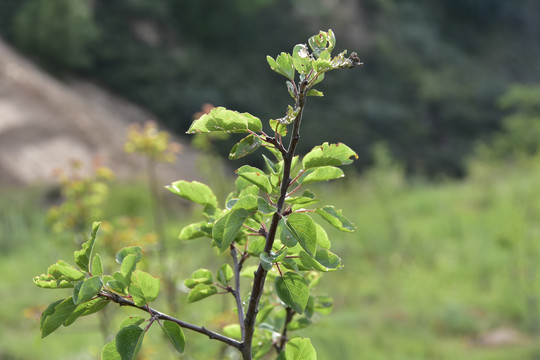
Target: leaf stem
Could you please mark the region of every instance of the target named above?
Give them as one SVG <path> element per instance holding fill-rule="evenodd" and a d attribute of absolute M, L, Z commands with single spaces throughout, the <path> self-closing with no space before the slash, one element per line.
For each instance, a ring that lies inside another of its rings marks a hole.
<path fill-rule="evenodd" d="M 245 335 L 244 314 L 244 310 L 241 297 L 240 290 L 240 273 L 242 268 L 243 262 L 238 262 L 238 256 L 236 248 L 231 244 L 231 256 L 233 260 L 234 267 L 235 287 L 234 291 L 232 293 L 235 299 L 237 308 L 238 316 L 239 323 L 241 328 L 241 335 L 243 340 Z"/>

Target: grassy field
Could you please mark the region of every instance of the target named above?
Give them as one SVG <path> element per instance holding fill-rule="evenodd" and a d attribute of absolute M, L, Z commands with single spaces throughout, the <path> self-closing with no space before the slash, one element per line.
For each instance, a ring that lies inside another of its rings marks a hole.
<path fill-rule="evenodd" d="M 341 256 L 346 267 L 339 272 L 325 275 L 316 292 L 335 296 L 335 309 L 331 315 L 321 318 L 317 326 L 302 330 L 298 333 L 312 338 L 320 359 L 411 360 L 434 359 L 449 360 L 466 359 L 475 360 L 540 359 L 539 268 L 537 263 L 540 253 L 540 161 L 531 160 L 525 163 L 493 167 L 475 165 L 467 181 L 444 181 L 432 183 L 404 179 L 398 167 L 387 165 L 377 167 L 363 177 L 350 177 L 346 181 L 312 188 L 324 201 L 337 206 L 357 225 L 358 230 L 352 234 L 335 232 L 328 228 L 333 250 Z M 44 339 L 39 338 L 39 307 L 68 294 L 62 290 L 42 290 L 33 285 L 31 279 L 61 257 L 70 261 L 75 246 L 69 238 L 52 235 L 44 223 L 46 209 L 43 193 L 37 189 L 0 194 L 0 292 L 3 302 L 0 308 L 0 359 L 97 359 L 103 342 L 97 317 L 87 318 Z M 169 264 L 180 280 L 202 265 L 213 270 L 220 265 L 210 249 L 204 251 L 198 242 L 180 242 L 175 240 L 177 233 L 194 215 L 175 206 L 168 217 L 167 229 L 168 244 L 174 254 Z M 193 322 L 217 328 L 232 315 L 229 309 L 233 302 L 223 303 L 215 297 L 190 305 L 185 304 L 185 294 L 181 294 L 179 316 Z M 147 199 L 123 185 L 110 200 L 107 216 L 115 216 L 126 211 L 133 215 L 147 216 Z M 200 336 L 188 334 L 188 346 L 183 359 L 219 359 L 223 350 L 218 346 L 208 346 L 208 341 Z M 143 359 L 167 359 L 168 349 L 156 331 L 145 343 Z M 112 328 L 131 311 L 111 307 L 107 313 Z"/>

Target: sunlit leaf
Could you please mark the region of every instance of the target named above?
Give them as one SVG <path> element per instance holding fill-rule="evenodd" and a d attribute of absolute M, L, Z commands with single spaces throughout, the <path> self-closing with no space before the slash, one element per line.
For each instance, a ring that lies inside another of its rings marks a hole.
<path fill-rule="evenodd" d="M 190 303 L 198 301 L 213 295 L 217 293 L 217 289 L 215 286 L 211 285 L 201 284 L 199 284 L 193 288 L 188 295 L 187 301 Z"/>
<path fill-rule="evenodd" d="M 342 211 L 337 209 L 333 206 L 326 206 L 322 208 L 316 209 L 316 213 L 320 215 L 324 219 L 336 228 L 342 231 L 349 232 L 353 232 L 356 228 L 354 224 L 344 216 L 342 215 Z"/>
<path fill-rule="evenodd" d="M 129 286 L 129 292 L 132 297 L 133 301 L 136 305 L 141 307 L 155 300 L 159 292 L 160 284 L 159 279 L 154 277 L 147 273 L 139 270 L 135 270 L 131 275 L 131 283 Z"/>
<path fill-rule="evenodd" d="M 182 229 L 178 237 L 181 240 L 190 240 L 199 238 L 203 237 L 207 237 L 212 238 L 212 224 L 205 221 L 201 221 L 203 222 L 194 223 L 187 226 Z"/>
<path fill-rule="evenodd" d="M 118 352 L 116 348 L 116 339 L 113 339 L 113 340 L 107 343 L 103 348 L 101 354 L 101 360 L 122 360 L 122 358 Z"/>
<path fill-rule="evenodd" d="M 75 285 L 72 281 L 64 279 L 55 279 L 52 275 L 46 274 L 42 274 L 33 278 L 34 284 L 42 288 L 47 288 L 51 289 L 60 288 L 71 288 Z"/>
<path fill-rule="evenodd" d="M 59 280 L 62 279 L 73 281 L 83 280 L 85 274 L 69 264 L 62 260 L 58 260 L 56 264 L 51 265 L 48 269 L 48 274 Z"/>
<path fill-rule="evenodd" d="M 103 285 L 102 279 L 98 276 L 92 276 L 83 282 L 78 292 L 78 295 L 76 300 L 76 304 L 78 305 L 88 301 L 95 297 L 100 291 Z"/>
<path fill-rule="evenodd" d="M 293 49 L 292 56 L 293 60 L 293 64 L 296 70 L 301 74 L 306 74 L 311 69 L 310 62 L 310 55 L 307 46 L 304 44 L 297 44 Z"/>
<path fill-rule="evenodd" d="M 173 184 L 166 186 L 167 189 L 174 194 L 179 196 L 187 200 L 203 205 L 207 205 L 216 208 L 218 204 L 217 199 L 212 190 L 206 185 L 202 183 L 195 181 L 190 182 L 182 180 L 171 183 Z"/>
<path fill-rule="evenodd" d="M 228 264 L 223 264 L 218 270 L 217 275 L 217 279 L 222 285 L 227 286 L 229 281 L 233 278 L 234 274 L 232 269 L 230 265 Z"/>
<path fill-rule="evenodd" d="M 224 335 L 237 340 L 241 340 L 242 338 L 241 332 L 241 328 L 239 324 L 231 324 L 224 327 L 223 330 Z"/>
<path fill-rule="evenodd" d="M 262 144 L 261 138 L 252 134 L 244 138 L 239 142 L 234 145 L 229 154 L 229 159 L 234 160 L 238 159 L 256 151 Z"/>
<path fill-rule="evenodd" d="M 313 169 L 309 169 L 301 179 L 302 184 L 306 185 L 311 183 L 331 180 L 340 178 L 344 176 L 344 174 L 342 170 L 336 167 L 332 166 L 321 166 Z"/>
<path fill-rule="evenodd" d="M 276 60 L 269 56 L 267 56 L 267 61 L 270 66 L 272 70 L 286 77 L 293 82 L 294 78 L 295 70 L 293 65 L 292 56 L 289 54 L 283 52 L 277 56 Z"/>
<path fill-rule="evenodd" d="M 347 146 L 341 143 L 333 144 L 329 144 L 326 142 L 321 145 L 314 147 L 309 153 L 305 155 L 302 161 L 303 167 L 307 169 L 315 167 L 328 166 L 337 166 L 350 164 L 353 160 L 358 158 L 358 155 L 351 149 Z"/>
<path fill-rule="evenodd" d="M 100 222 L 94 222 L 92 228 L 92 232 L 88 241 L 82 244 L 82 249 L 74 252 L 75 263 L 81 270 L 85 271 L 89 271 L 91 255 L 96 239 L 97 233 L 101 224 Z"/>
<path fill-rule="evenodd" d="M 187 132 L 188 134 L 216 132 L 238 133 L 251 131 L 254 132 L 260 132 L 262 129 L 262 124 L 260 120 L 251 114 L 245 113 L 239 113 L 235 111 L 229 110 L 222 107 L 213 108 L 208 114 L 205 114 L 193 122 Z"/>
<path fill-rule="evenodd" d="M 189 278 L 184 281 L 185 286 L 191 289 L 200 284 L 213 284 L 214 282 L 213 275 L 211 271 L 207 269 L 199 269 L 192 273 L 192 274 Z"/>
<path fill-rule="evenodd" d="M 267 193 L 272 193 L 272 187 L 267 175 L 261 170 L 257 168 L 247 165 L 245 165 L 235 171 L 241 177 L 247 180 L 252 183 L 258 187 L 263 191 Z"/>
<path fill-rule="evenodd" d="M 142 258 L 142 250 L 140 246 L 130 246 L 132 247 L 127 247 L 123 248 L 117 252 L 116 256 L 115 256 L 117 263 L 122 264 L 124 260 L 128 255 L 132 254 L 136 256 L 136 262 L 139 262 Z"/>
<path fill-rule="evenodd" d="M 285 360 L 316 360 L 317 358 L 316 352 L 309 339 L 305 338 L 295 338 L 290 340 L 287 344 L 285 348 Z"/>
<path fill-rule="evenodd" d="M 92 274 L 95 275 L 102 276 L 103 274 L 103 267 L 100 255 L 98 254 L 96 254 L 93 258 L 91 271 L 92 269 Z"/>

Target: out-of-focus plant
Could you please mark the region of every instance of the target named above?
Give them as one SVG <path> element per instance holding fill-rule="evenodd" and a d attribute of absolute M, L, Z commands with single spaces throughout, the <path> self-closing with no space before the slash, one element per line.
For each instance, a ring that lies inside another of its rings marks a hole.
<path fill-rule="evenodd" d="M 502 121 L 502 131 L 493 135 L 488 141 L 480 145 L 477 152 L 481 159 L 485 161 L 514 161 L 534 156 L 540 154 L 540 86 L 516 84 L 510 87 L 497 101 L 499 107 L 508 112 Z"/>
<path fill-rule="evenodd" d="M 88 67 L 92 63 L 91 49 L 99 37 L 98 28 L 93 19 L 93 5 L 91 0 L 29 0 L 16 16 L 14 22 L 15 40 L 20 47 L 38 59 L 44 64 L 55 70 L 71 70 Z"/>
<path fill-rule="evenodd" d="M 163 208 L 161 194 L 156 171 L 156 165 L 163 162 L 168 163 L 173 163 L 176 159 L 176 154 L 180 153 L 181 149 L 181 145 L 170 140 L 170 135 L 168 132 L 159 130 L 155 122 L 149 121 L 142 126 L 139 124 L 132 124 L 129 129 L 124 149 L 127 153 L 135 153 L 144 157 L 146 164 L 146 173 L 152 206 L 151 212 L 154 224 L 154 230 L 157 235 L 158 252 L 160 260 L 161 274 L 164 281 L 168 300 L 169 306 L 172 311 L 176 311 L 177 307 L 177 303 L 175 300 L 175 294 L 176 290 L 175 281 L 170 270 L 167 265 L 167 248 L 165 238 Z"/>
<path fill-rule="evenodd" d="M 47 218 L 54 232 L 59 233 L 68 231 L 74 233 L 79 246 L 83 242 L 82 237 L 86 229 L 91 225 L 90 220 L 103 217 L 103 210 L 102 206 L 108 195 L 109 188 L 108 183 L 114 176 L 113 172 L 108 168 L 101 165 L 99 159 L 95 159 L 92 171 L 89 175 L 83 175 L 82 170 L 83 162 L 76 160 L 72 160 L 70 164 L 70 171 L 68 172 L 61 170 L 56 171 L 59 181 L 62 200 L 61 204 L 50 208 Z"/>
<path fill-rule="evenodd" d="M 80 317 L 97 312 L 111 303 L 132 307 L 143 311 L 148 317 L 132 316 L 124 320 L 114 340 L 106 344 L 102 351 L 102 359 L 136 359 L 146 333 L 156 323 L 178 352 L 184 351 L 186 341 L 182 328 L 197 332 L 238 350 L 238 356 L 245 360 L 260 359 L 273 352 L 278 360 L 316 360 L 316 352 L 309 339 L 292 336 L 292 332 L 312 324 L 319 314 L 328 314 L 333 307 L 333 298 L 313 293 L 323 273 L 336 271 L 343 267 L 339 256 L 330 251 L 331 245 L 327 232 L 313 217 L 317 216 L 340 231 L 352 232 L 356 227 L 334 206 L 320 204 L 315 194 L 305 187 L 310 184 L 343 178 L 344 174 L 340 167 L 352 163 L 358 156 L 352 149 L 342 143 L 317 145 L 302 158 L 295 154 L 307 99 L 324 95 L 313 87 L 322 81 L 328 72 L 339 69 L 350 69 L 362 65 L 356 53 L 346 56 L 346 51 L 331 57 L 336 38 L 331 30 L 310 37 L 307 44 L 297 44 L 291 54 L 282 53 L 275 58 L 266 57 L 271 69 L 287 78 L 286 87 L 293 101 L 282 118 L 268 120 L 271 131 L 265 133 L 260 119 L 248 113 L 241 113 L 218 106 L 193 122 L 187 133 L 240 133 L 246 136 L 231 149 L 229 159 L 238 159 L 259 149 L 268 149 L 269 156 L 263 155 L 266 170 L 245 165 L 236 170 L 235 188 L 221 207 L 211 188 L 199 182 L 177 181 L 166 187 L 171 193 L 203 206 L 203 220 L 184 227 L 178 237 L 183 240 L 210 238 L 208 244 L 220 253 L 229 252 L 231 260 L 220 265 L 215 272 L 202 268 L 195 271 L 184 283 L 189 290 L 187 302 L 195 302 L 219 294 L 232 296 L 235 302 L 236 322 L 224 326 L 221 333 L 180 320 L 150 307 L 157 297 L 160 289 L 160 279 L 136 268 L 142 257 L 141 249 L 135 246 L 121 249 L 115 256 L 120 268 L 110 275 L 103 271 L 101 256 L 94 251 L 100 223 L 94 223 L 89 240 L 74 255 L 75 267 L 62 260 L 50 266 L 47 273 L 33 278 L 36 285 L 45 288 L 73 288 L 71 295 L 52 303 L 43 313 L 41 320 L 41 334 L 44 338 L 62 325 L 69 326 Z M 242 291 L 241 277 L 247 278 L 251 285 L 248 291 Z"/>

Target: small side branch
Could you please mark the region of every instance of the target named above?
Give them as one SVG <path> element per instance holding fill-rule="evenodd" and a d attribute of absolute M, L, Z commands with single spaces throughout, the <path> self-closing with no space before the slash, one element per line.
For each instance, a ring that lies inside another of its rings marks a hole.
<path fill-rule="evenodd" d="M 147 305 L 141 307 L 129 300 L 117 294 L 104 291 L 100 291 L 99 296 L 122 306 L 128 306 L 136 308 L 149 313 L 154 319 L 166 320 L 174 322 L 183 328 L 208 336 L 208 338 L 222 342 L 237 349 L 242 350 L 243 344 L 238 341 L 215 332 L 208 329 L 185 322 L 151 308 Z"/>
<path fill-rule="evenodd" d="M 232 293 L 235 298 L 238 314 L 238 318 L 241 329 L 241 338 L 244 339 L 245 333 L 244 314 L 244 310 L 241 297 L 240 288 L 240 273 L 242 268 L 243 262 L 238 262 L 238 256 L 237 251 L 235 247 L 231 245 L 231 256 L 233 260 L 234 268 L 235 287 Z"/>
<path fill-rule="evenodd" d="M 276 351 L 277 349 L 278 354 L 283 350 L 288 340 L 287 337 L 288 326 L 289 324 L 292 320 L 295 313 L 296 312 L 289 307 L 287 307 L 286 310 L 286 317 L 281 336 L 279 342 L 275 345 Z"/>

